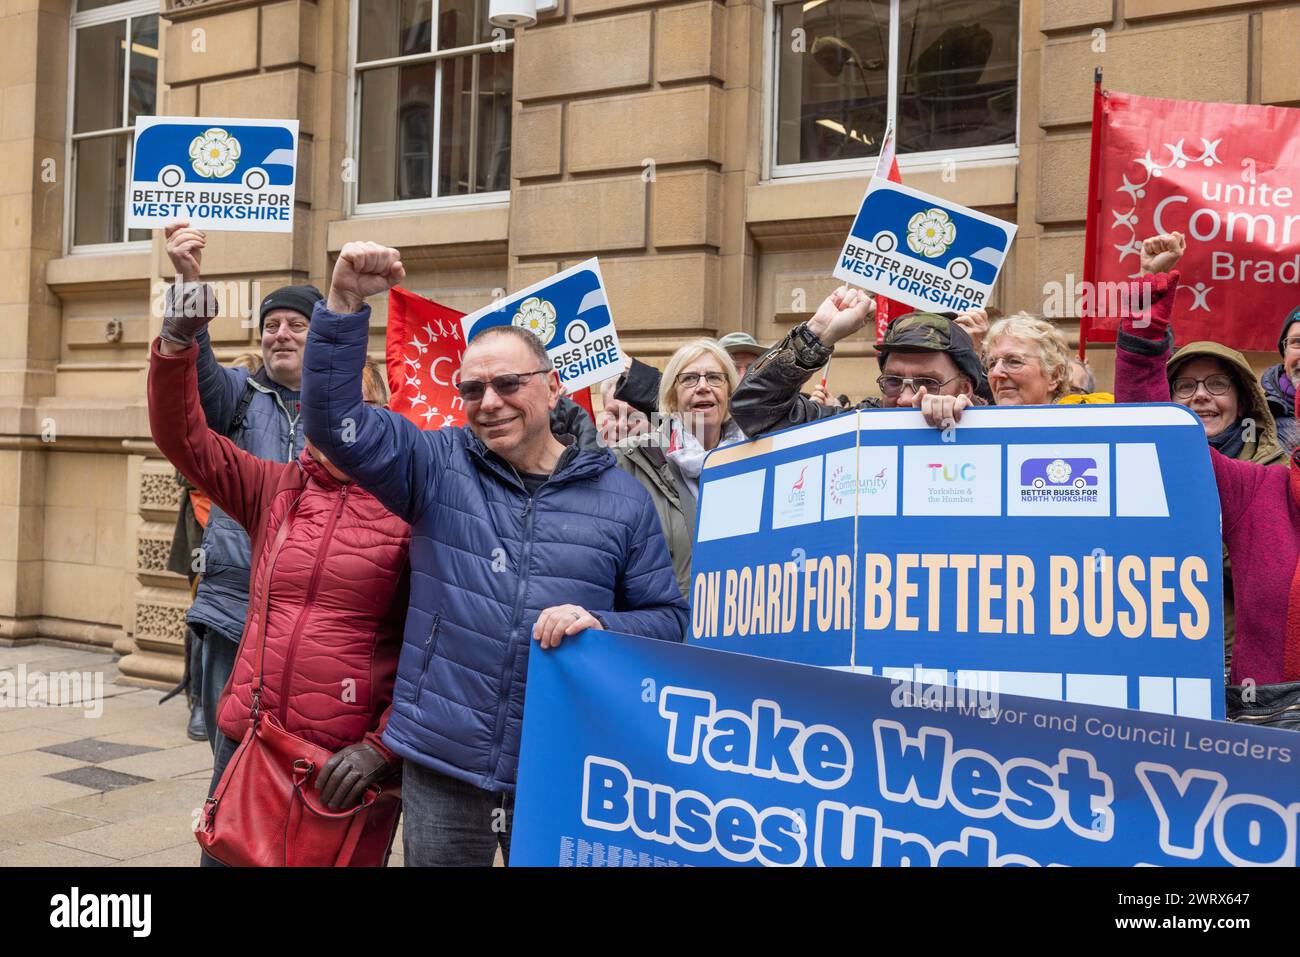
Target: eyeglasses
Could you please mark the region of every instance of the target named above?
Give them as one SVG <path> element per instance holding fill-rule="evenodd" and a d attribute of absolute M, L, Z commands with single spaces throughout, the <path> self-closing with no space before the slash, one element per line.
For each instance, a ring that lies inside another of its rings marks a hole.
<path fill-rule="evenodd" d="M 923 387 L 930 393 L 935 393 L 944 386 L 960 377 L 956 376 L 944 381 L 926 377 L 904 377 L 886 374 L 878 377 L 876 381 L 883 395 L 893 398 L 901 394 L 903 390 L 909 387 L 915 392 L 919 392 Z"/>
<path fill-rule="evenodd" d="M 987 372 L 991 373 L 998 364 L 1000 362 L 1005 373 L 1014 374 L 1020 371 L 1028 364 L 1029 360 L 1021 356 L 1015 355 L 1010 355 L 1006 356 L 994 357 L 988 361 Z"/>
<path fill-rule="evenodd" d="M 1221 396 L 1227 394 L 1233 386 L 1233 379 L 1228 375 L 1220 373 L 1209 376 L 1203 379 L 1197 379 L 1186 377 L 1174 379 L 1172 383 L 1172 393 L 1175 399 L 1189 399 L 1195 394 L 1199 385 L 1203 383 L 1208 393 L 1217 396 Z"/>
<path fill-rule="evenodd" d="M 1288 351 L 1295 350 L 1300 350 L 1300 337 L 1290 337 L 1283 340 L 1284 349 Z"/>
<path fill-rule="evenodd" d="M 482 400 L 489 385 L 501 397 L 512 395 L 517 392 L 528 378 L 535 375 L 547 373 L 552 370 L 537 370 L 532 372 L 515 374 L 506 374 L 498 376 L 486 381 L 480 380 L 461 381 L 457 386 L 458 393 L 465 402 L 476 402 Z"/>
<path fill-rule="evenodd" d="M 690 389 L 697 386 L 701 378 L 704 378 L 709 386 L 719 388 L 727 384 L 727 377 L 724 373 L 718 372 L 699 373 L 689 372 L 680 374 L 677 378 L 676 382 L 678 386 Z"/>

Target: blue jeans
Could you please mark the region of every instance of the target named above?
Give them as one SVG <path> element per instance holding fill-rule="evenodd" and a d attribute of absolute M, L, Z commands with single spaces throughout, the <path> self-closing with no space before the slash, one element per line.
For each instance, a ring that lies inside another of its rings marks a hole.
<path fill-rule="evenodd" d="M 228 737 L 224 734 L 218 733 L 214 756 L 214 770 L 208 794 L 209 799 L 214 794 L 228 764 L 241 742 Z M 200 867 L 227 867 L 223 863 L 211 857 L 201 850 Z"/>
<path fill-rule="evenodd" d="M 224 738 L 217 726 L 217 710 L 221 694 L 232 672 L 237 655 L 239 644 L 219 633 L 201 626 L 193 626 L 201 638 L 202 674 L 199 692 L 208 739 L 215 756 L 220 738 Z"/>
<path fill-rule="evenodd" d="M 406 760 L 403 764 L 403 842 L 406 867 L 491 867 L 499 844 L 507 864 L 509 860 L 510 832 L 513 821 L 513 793 L 487 791 Z"/>

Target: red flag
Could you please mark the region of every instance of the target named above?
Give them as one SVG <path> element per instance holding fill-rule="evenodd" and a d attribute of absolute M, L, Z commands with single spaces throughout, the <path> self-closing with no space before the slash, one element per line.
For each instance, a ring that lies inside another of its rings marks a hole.
<path fill-rule="evenodd" d="M 1140 242 L 1150 236 L 1178 231 L 1187 237 L 1188 251 L 1177 267 L 1182 275 L 1175 322 L 1177 341 L 1214 340 L 1241 350 L 1274 351 L 1281 320 L 1300 300 L 1300 110 L 1256 105 L 1204 103 L 1146 98 L 1112 91 L 1098 95 L 1091 174 L 1096 192 L 1089 208 L 1081 314 L 1089 316 L 1081 334 L 1089 341 L 1112 341 L 1122 312 L 1141 307 L 1125 303 L 1119 292 L 1140 269 Z"/>
<path fill-rule="evenodd" d="M 403 415 L 423 429 L 436 429 L 445 426 L 463 426 L 466 422 L 463 403 L 455 388 L 464 348 L 464 341 L 460 321 L 464 314 L 398 287 L 390 288 L 386 345 L 386 363 L 391 395 L 389 408 Z"/>
<path fill-rule="evenodd" d="M 571 395 L 570 398 L 577 404 L 586 411 L 593 422 L 596 422 L 591 394 L 591 388 L 587 387 Z"/>
<path fill-rule="evenodd" d="M 908 306 L 882 296 L 876 296 L 876 344 L 879 345 L 883 340 L 889 324 L 893 319 L 913 310 Z M 875 175 L 881 176 L 891 182 L 898 183 L 902 182 L 894 148 L 892 126 L 885 136 Z"/>

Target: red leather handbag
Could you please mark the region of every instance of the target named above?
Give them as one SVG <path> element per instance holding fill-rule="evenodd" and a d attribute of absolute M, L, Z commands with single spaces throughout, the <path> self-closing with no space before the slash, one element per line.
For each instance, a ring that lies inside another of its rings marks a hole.
<path fill-rule="evenodd" d="M 400 779 L 388 787 L 370 786 L 357 807 L 335 813 L 320 803 L 314 779 L 332 752 L 287 731 L 273 714 L 262 711 L 260 704 L 271 571 L 287 536 L 297 503 L 296 499 L 281 524 L 268 558 L 264 579 L 258 632 L 257 666 L 252 695 L 252 722 L 212 795 L 205 803 L 196 836 L 202 850 L 228 866 L 380 867 L 385 864 L 401 812 Z"/>

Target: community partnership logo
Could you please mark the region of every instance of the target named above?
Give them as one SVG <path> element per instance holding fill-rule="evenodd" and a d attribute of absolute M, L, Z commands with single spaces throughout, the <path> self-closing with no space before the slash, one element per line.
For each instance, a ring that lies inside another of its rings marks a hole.
<path fill-rule="evenodd" d="M 54 928 L 65 929 L 92 928 L 130 928 L 135 938 L 148 937 L 151 932 L 151 894 L 82 894 L 75 885 L 68 894 L 58 894 L 51 898 L 50 926 Z"/>

